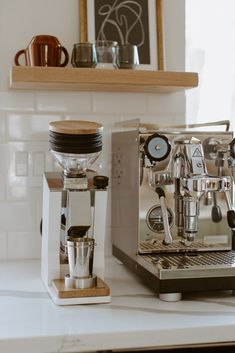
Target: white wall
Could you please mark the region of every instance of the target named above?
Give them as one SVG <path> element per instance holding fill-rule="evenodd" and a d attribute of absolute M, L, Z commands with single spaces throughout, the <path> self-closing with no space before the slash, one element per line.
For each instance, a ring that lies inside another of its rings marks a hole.
<path fill-rule="evenodd" d="M 53 120 L 64 119 L 80 119 L 97 121 L 103 123 L 105 133 L 103 153 L 99 163 L 103 168 L 103 173 L 110 175 L 111 158 L 110 145 L 111 132 L 115 122 L 139 117 L 143 122 L 152 122 L 168 124 L 183 122 L 185 118 L 185 93 L 179 93 L 164 95 L 159 94 L 103 93 L 57 92 L 8 90 L 9 69 L 13 65 L 15 53 L 20 49 L 25 48 L 33 36 L 39 34 L 49 34 L 57 36 L 62 44 L 71 52 L 73 44 L 78 41 L 78 0 L 20 0 L 1 0 L 0 23 L 0 172 L 0 259 L 27 258 L 40 257 L 40 244 L 39 225 L 41 217 L 42 199 L 42 174 L 44 170 L 52 170 L 56 167 L 48 149 L 48 123 Z M 166 64 L 168 70 L 184 71 L 184 0 L 164 0 L 164 6 L 166 53 Z M 108 234 L 107 251 L 110 251 L 110 218 L 107 227 Z"/>
<path fill-rule="evenodd" d="M 196 0 L 187 0 L 186 5 L 187 20 L 186 23 L 186 39 L 187 71 L 198 71 L 200 79 L 198 88 L 187 92 L 187 119 L 189 123 L 213 122 L 223 120 L 230 120 L 231 126 L 231 130 L 235 130 L 235 64 L 235 43 L 234 39 L 235 35 L 235 4 L 234 0 L 229 0 L 222 2 L 219 0 Z M 198 20 L 200 17 L 200 26 L 198 26 Z M 211 11 L 213 7 L 213 16 L 211 16 Z M 210 18 L 210 23 L 208 27 L 208 18 Z"/>

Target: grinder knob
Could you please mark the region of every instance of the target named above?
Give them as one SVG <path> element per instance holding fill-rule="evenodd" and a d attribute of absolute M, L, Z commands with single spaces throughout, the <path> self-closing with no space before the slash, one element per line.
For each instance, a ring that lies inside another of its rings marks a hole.
<path fill-rule="evenodd" d="M 98 189 L 104 189 L 108 186 L 108 182 L 109 178 L 107 176 L 97 175 L 98 176 L 94 176 L 93 181 L 94 186 Z"/>

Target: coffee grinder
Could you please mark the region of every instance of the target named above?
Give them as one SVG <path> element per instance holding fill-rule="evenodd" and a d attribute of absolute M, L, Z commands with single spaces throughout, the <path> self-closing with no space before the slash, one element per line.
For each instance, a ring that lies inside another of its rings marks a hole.
<path fill-rule="evenodd" d="M 43 207 L 42 230 L 42 259 L 41 268 L 42 278 L 49 293 L 54 302 L 59 305 L 102 303 L 110 302 L 110 289 L 103 280 L 104 274 L 104 250 L 108 178 L 97 174 L 94 170 L 89 169 L 101 154 L 103 129 L 102 125 L 94 122 L 66 120 L 68 121 L 54 121 L 49 124 L 49 141 L 50 149 L 56 160 L 63 169 L 63 172 L 48 172 L 44 174 L 43 183 Z"/>

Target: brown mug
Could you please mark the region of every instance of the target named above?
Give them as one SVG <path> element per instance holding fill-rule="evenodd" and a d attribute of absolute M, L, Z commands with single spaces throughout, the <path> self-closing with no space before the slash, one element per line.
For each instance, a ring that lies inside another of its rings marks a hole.
<path fill-rule="evenodd" d="M 20 66 L 19 57 L 24 54 L 26 66 L 56 66 L 63 67 L 67 65 L 69 61 L 69 55 L 66 49 L 62 46 L 57 38 L 53 36 L 49 35 L 39 35 L 34 37 L 33 37 L 26 49 L 23 49 L 17 52 L 15 56 L 15 65 Z M 61 63 L 62 54 L 63 52 L 65 57 L 63 62 Z"/>

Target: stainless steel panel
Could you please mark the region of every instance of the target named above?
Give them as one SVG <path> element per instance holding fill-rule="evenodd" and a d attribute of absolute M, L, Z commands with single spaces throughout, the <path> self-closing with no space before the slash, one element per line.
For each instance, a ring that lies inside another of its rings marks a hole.
<path fill-rule="evenodd" d="M 123 253 L 123 258 L 129 257 L 133 266 L 134 261 L 137 270 L 141 266 L 158 279 L 163 280 L 202 278 L 235 277 L 235 256 L 232 247 L 232 235 L 231 230 L 228 226 L 226 216 L 228 208 L 224 192 L 216 192 L 216 200 L 212 191 L 205 196 L 203 188 L 196 192 L 200 192 L 200 210 L 195 208 L 199 205 L 188 204 L 188 229 L 195 228 L 195 220 L 190 218 L 193 209 L 195 216 L 199 211 L 199 221 L 197 225 L 198 230 L 194 242 L 188 243 L 178 236 L 177 229 L 182 223 L 183 206 L 181 198 L 174 200 L 175 186 L 171 178 L 172 169 L 172 153 L 165 159 L 154 164 L 155 172 L 150 171 L 151 161 L 146 156 L 143 146 L 147 139 L 156 132 L 155 130 L 143 132 L 137 130 L 114 132 L 112 136 L 112 244 Z M 156 131 L 158 133 L 166 136 L 172 146 L 178 141 L 194 138 L 200 140 L 203 148 L 203 164 L 206 168 L 202 170 L 202 177 L 205 170 L 209 176 L 231 176 L 231 171 L 226 160 L 222 162 L 218 160 L 214 151 L 217 143 L 227 147 L 233 138 L 233 132 L 213 132 L 213 135 L 205 131 Z M 164 180 L 163 189 L 165 193 L 165 201 L 167 208 L 167 213 L 170 220 L 170 231 L 173 238 L 172 244 L 163 245 L 164 229 L 161 214 L 161 208 L 159 198 L 155 190 L 156 185 L 161 185 Z M 212 208 L 215 204 L 221 208 L 222 219 L 219 223 L 212 220 Z M 220 183 L 216 179 L 205 184 L 219 187 Z M 196 164 L 194 170 L 200 169 Z"/>

